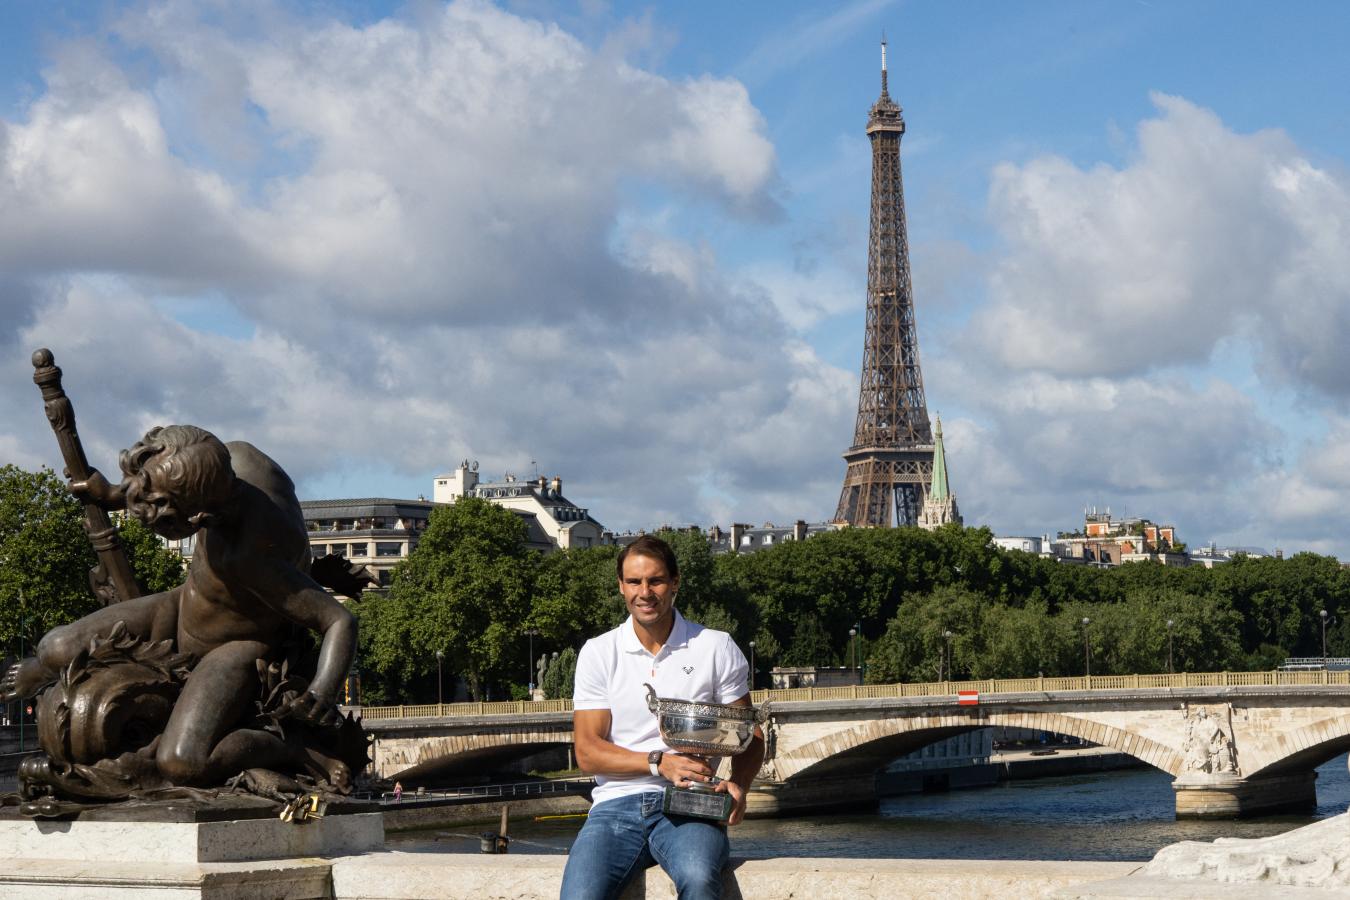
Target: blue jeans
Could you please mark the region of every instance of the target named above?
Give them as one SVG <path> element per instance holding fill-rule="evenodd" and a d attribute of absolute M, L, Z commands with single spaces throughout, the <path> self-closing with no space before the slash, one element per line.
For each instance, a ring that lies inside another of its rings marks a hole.
<path fill-rule="evenodd" d="M 615 900 L 638 871 L 659 863 L 676 886 L 680 900 L 717 900 L 721 897 L 722 870 L 729 859 L 729 842 L 725 828 L 706 820 L 664 814 L 661 809 L 663 794 L 659 791 L 645 791 L 596 804 L 570 850 L 562 882 L 561 900 Z"/>

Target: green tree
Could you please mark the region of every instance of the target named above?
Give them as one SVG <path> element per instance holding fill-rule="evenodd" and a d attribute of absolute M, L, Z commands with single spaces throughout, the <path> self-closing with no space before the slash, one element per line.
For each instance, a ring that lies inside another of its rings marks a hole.
<path fill-rule="evenodd" d="M 546 699 L 570 699 L 574 692 L 574 679 L 578 656 L 576 649 L 569 647 L 560 653 L 557 659 L 552 660 L 545 673 L 542 685 Z"/>
<path fill-rule="evenodd" d="M 82 526 L 82 509 L 62 483 L 48 468 L 32 473 L 10 464 L 0 468 L 0 598 L 0 640 L 15 653 L 20 637 L 29 652 L 34 641 L 51 628 L 71 621 L 99 607 L 89 585 L 89 571 L 97 559 Z"/>
<path fill-rule="evenodd" d="M 389 595 L 361 602 L 363 661 L 393 683 L 403 684 L 435 670 L 435 651 L 444 650 L 447 670 L 461 672 L 474 699 L 482 699 L 489 681 L 504 675 L 510 667 L 523 671 L 525 650 L 521 635 L 528 616 L 532 581 L 538 557 L 525 547 L 526 525 L 517 514 L 480 498 L 468 497 L 433 511 L 417 547 L 395 571 Z"/>

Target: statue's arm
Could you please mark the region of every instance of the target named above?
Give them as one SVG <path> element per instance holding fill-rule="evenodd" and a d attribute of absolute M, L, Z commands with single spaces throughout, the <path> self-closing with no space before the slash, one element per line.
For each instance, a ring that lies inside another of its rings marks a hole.
<path fill-rule="evenodd" d="M 354 615 L 315 582 L 299 570 L 278 567 L 274 574 L 278 590 L 265 592 L 262 596 L 281 597 L 271 604 L 286 618 L 321 635 L 318 663 L 309 691 L 312 696 L 313 718 L 326 719 L 329 712 L 336 713 L 333 709 L 354 657 L 357 640 L 357 628 Z"/>

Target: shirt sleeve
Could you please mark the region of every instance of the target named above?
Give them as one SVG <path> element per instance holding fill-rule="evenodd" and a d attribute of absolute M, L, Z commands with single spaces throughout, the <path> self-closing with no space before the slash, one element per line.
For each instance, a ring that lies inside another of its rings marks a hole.
<path fill-rule="evenodd" d="M 574 710 L 610 709 L 611 705 L 609 694 L 609 675 L 603 653 L 595 640 L 590 640 L 583 647 L 579 655 L 574 676 L 574 686 L 573 705 Z"/>
<path fill-rule="evenodd" d="M 739 699 L 749 692 L 748 680 L 749 668 L 746 658 L 729 634 L 725 639 L 723 648 L 719 654 L 718 679 L 718 696 L 715 702 L 726 704 Z"/>

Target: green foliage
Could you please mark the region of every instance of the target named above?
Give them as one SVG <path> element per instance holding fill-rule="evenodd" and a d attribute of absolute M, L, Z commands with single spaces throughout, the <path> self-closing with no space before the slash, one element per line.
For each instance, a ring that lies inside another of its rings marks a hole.
<path fill-rule="evenodd" d="M 692 621 L 730 632 L 745 651 L 754 639 L 758 686 L 767 686 L 770 668 L 788 665 L 850 665 L 849 630 L 858 622 L 865 679 L 870 683 L 1082 674 L 1089 653 L 1093 675 L 1166 672 L 1170 637 L 1172 665 L 1176 671 L 1270 669 L 1290 655 L 1321 655 L 1321 608 L 1328 611 L 1328 648 L 1333 654 L 1350 652 L 1350 575 L 1332 558 L 1301 553 L 1285 560 L 1244 558 L 1211 570 L 1136 563 L 1109 569 L 1072 565 L 996 548 L 987 529 L 949 526 L 930 532 L 917 529 L 845 529 L 748 553 L 711 555 L 704 533 L 663 531 L 682 567 L 678 608 Z M 394 701 L 417 702 L 409 693 L 434 694 L 435 648 L 445 649 L 447 670 L 464 676 L 477 696 L 491 683 L 500 697 L 527 670 L 525 628 L 536 628 L 535 653 L 559 650 L 571 661 L 582 642 L 622 622 L 627 614 L 615 584 L 616 547 L 597 547 L 537 556 L 522 549 L 523 530 L 517 517 L 478 501 L 437 511 L 419 549 L 400 566 L 388 597 L 373 597 L 360 605 L 364 665 L 377 671 L 365 682 Z M 570 697 L 570 665 L 550 667 L 543 684 L 547 697 Z"/>
<path fill-rule="evenodd" d="M 436 651 L 443 650 L 448 673 L 457 670 L 465 678 L 474 699 L 483 699 L 488 680 L 501 678 L 511 666 L 524 672 L 522 623 L 526 622 L 537 555 L 525 548 L 526 524 L 517 514 L 478 498 L 469 497 L 433 511 L 418 546 L 397 569 L 388 595 L 361 602 L 362 660 L 390 681 L 405 682 L 436 669 Z"/>
<path fill-rule="evenodd" d="M 16 653 L 20 636 L 27 651 L 46 631 L 93 611 L 99 605 L 90 588 L 88 572 L 97 560 L 82 526 L 82 508 L 68 492 L 64 484 L 49 468 L 31 473 L 12 465 L 0 466 L 0 601 L 0 643 Z"/>
<path fill-rule="evenodd" d="M 546 670 L 542 685 L 546 699 L 571 699 L 574 691 L 574 679 L 578 656 L 577 651 L 569 647 L 560 653 L 557 659 L 552 661 Z"/>

